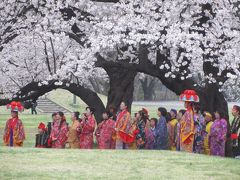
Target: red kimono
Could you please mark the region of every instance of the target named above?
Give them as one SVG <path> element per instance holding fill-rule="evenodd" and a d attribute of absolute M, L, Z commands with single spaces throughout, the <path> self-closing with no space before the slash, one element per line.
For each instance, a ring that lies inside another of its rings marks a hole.
<path fill-rule="evenodd" d="M 25 139 L 25 134 L 23 125 L 21 120 L 17 117 L 18 118 L 12 118 L 7 121 L 6 124 L 4 132 L 3 140 L 5 145 L 8 146 L 22 146 Z"/>
<path fill-rule="evenodd" d="M 115 132 L 114 127 L 115 129 L 115 121 L 111 120 L 113 119 L 107 119 L 109 120 L 105 120 L 99 124 L 97 129 L 95 133 L 99 149 L 115 149 L 115 142 L 112 137 L 113 133 Z"/>
<path fill-rule="evenodd" d="M 55 123 L 53 124 L 50 136 L 51 139 L 55 139 L 56 137 L 56 140 L 54 141 L 52 141 L 52 146 L 50 147 L 55 148 L 65 148 L 65 145 L 67 140 L 68 126 L 66 122 L 67 121 L 63 121 L 61 125 L 61 128 L 60 126 L 60 122 L 62 121 L 55 121 Z"/>
<path fill-rule="evenodd" d="M 92 149 L 93 147 L 93 133 L 95 129 L 95 117 L 94 119 L 93 115 L 89 115 L 91 116 L 88 116 L 86 120 L 81 122 L 82 130 L 80 134 L 80 138 L 79 136 L 80 142 L 80 148 L 83 149 Z"/>

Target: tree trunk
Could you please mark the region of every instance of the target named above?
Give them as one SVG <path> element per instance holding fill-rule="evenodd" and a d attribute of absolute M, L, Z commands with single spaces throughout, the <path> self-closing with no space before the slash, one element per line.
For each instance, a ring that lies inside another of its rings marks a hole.
<path fill-rule="evenodd" d="M 107 109 L 108 109 L 110 105 L 115 107 L 118 109 L 120 105 L 120 104 L 123 100 L 126 104 L 128 108 L 129 112 L 131 112 L 131 107 L 133 100 L 134 84 L 134 80 L 137 74 L 137 72 L 138 71 L 123 67 L 122 64 L 123 61 L 119 62 L 108 61 L 104 59 L 101 55 L 97 53 L 96 55 L 97 59 L 97 61 L 95 64 L 96 67 L 102 67 L 107 73 L 109 77 L 110 84 L 110 88 L 108 92 L 108 96 Z M 128 60 L 125 61 L 128 65 L 129 64 Z"/>
<path fill-rule="evenodd" d="M 111 67 L 109 68 L 105 68 L 106 71 L 109 76 L 110 82 L 110 88 L 108 93 L 108 97 L 107 108 L 111 105 L 115 106 L 117 108 L 119 107 L 121 102 L 124 101 L 128 107 L 129 112 L 131 112 L 131 106 L 133 101 L 134 83 L 134 79 L 137 73 L 136 71 L 130 71 L 126 69 L 117 67 Z"/>
<path fill-rule="evenodd" d="M 142 79 L 139 80 L 141 84 L 143 91 L 144 97 L 144 101 L 152 101 L 153 99 L 154 90 L 155 84 L 155 79 L 152 77 L 147 77 L 149 76 L 145 77 L 146 78 Z"/>
<path fill-rule="evenodd" d="M 95 108 L 95 113 L 94 113 L 97 123 L 100 123 L 102 120 L 102 113 L 104 112 L 105 108 L 105 107 L 102 101 L 96 93 L 88 89 L 81 86 L 79 86 L 75 84 L 71 84 L 69 87 L 65 87 L 62 89 L 65 89 L 69 91 L 82 99 L 87 105 Z"/>

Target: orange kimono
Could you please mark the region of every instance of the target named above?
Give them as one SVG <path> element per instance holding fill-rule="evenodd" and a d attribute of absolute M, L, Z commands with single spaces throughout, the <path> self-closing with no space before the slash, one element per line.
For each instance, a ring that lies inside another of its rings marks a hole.
<path fill-rule="evenodd" d="M 172 150 L 176 151 L 176 138 L 177 132 L 176 128 L 177 130 L 177 125 L 178 121 L 176 119 L 172 119 L 169 123 L 168 121 L 168 137 L 170 150 Z"/>
<path fill-rule="evenodd" d="M 22 146 L 25 139 L 25 134 L 23 125 L 22 121 L 18 118 L 10 118 L 6 123 L 5 129 L 4 132 L 3 140 L 5 145 L 8 146 Z"/>
<path fill-rule="evenodd" d="M 194 120 L 193 118 L 194 114 L 192 109 L 190 107 L 185 113 L 182 118 L 180 122 L 180 151 L 191 152 L 193 152 L 194 134 Z"/>
<path fill-rule="evenodd" d="M 80 142 L 79 140 L 80 130 L 78 130 L 80 127 L 80 123 L 78 121 L 74 121 L 70 127 L 69 128 L 67 143 L 69 143 L 69 147 L 74 149 L 75 148 L 80 148 Z"/>
<path fill-rule="evenodd" d="M 119 130 L 117 131 L 116 134 L 116 140 L 120 140 L 119 139 L 121 140 L 121 137 L 119 136 L 119 132 L 118 131 L 119 131 L 126 133 L 127 133 L 128 129 L 128 128 L 130 125 L 130 117 L 131 119 L 130 113 L 126 110 L 121 112 L 120 112 L 117 117 L 116 124 L 116 126 L 115 127 Z"/>

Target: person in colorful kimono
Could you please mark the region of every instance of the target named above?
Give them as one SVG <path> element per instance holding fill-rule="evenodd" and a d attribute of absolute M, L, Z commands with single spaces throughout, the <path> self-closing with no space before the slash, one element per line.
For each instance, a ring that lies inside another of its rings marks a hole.
<path fill-rule="evenodd" d="M 51 143 L 51 147 L 54 148 L 65 148 L 66 143 L 67 139 L 68 127 L 66 120 L 66 119 L 63 112 L 58 112 L 56 115 L 56 120 L 53 125 L 52 128 L 50 136 Z"/>
<path fill-rule="evenodd" d="M 131 116 L 127 109 L 126 103 L 125 102 L 121 102 L 120 107 L 120 112 L 117 114 L 117 118 L 115 128 L 115 132 L 113 136 L 113 137 L 116 141 L 116 149 L 125 149 L 126 145 L 121 138 L 119 134 L 119 132 L 128 133 L 128 132 L 130 125 Z"/>
<path fill-rule="evenodd" d="M 145 130 L 146 124 L 148 117 L 148 112 L 144 107 L 142 110 L 137 113 L 137 127 L 138 133 L 136 135 L 137 148 L 140 149 L 144 149 L 145 147 L 146 141 L 146 137 Z"/>
<path fill-rule="evenodd" d="M 195 103 L 193 104 L 194 116 L 194 125 L 195 129 L 194 138 L 193 152 L 195 153 L 202 154 L 204 153 L 204 133 L 205 121 L 203 115 L 202 116 L 201 111 L 199 103 Z"/>
<path fill-rule="evenodd" d="M 150 121 L 150 127 L 147 127 L 145 131 L 146 136 L 146 140 L 145 149 L 154 149 L 155 140 L 156 136 L 156 128 L 157 122 L 158 122 L 156 118 L 151 118 Z"/>
<path fill-rule="evenodd" d="M 165 108 L 161 107 L 159 108 L 158 109 L 157 113 L 159 117 L 159 118 L 158 122 L 156 126 L 156 133 L 154 149 L 165 150 L 169 149 L 168 148 L 168 133 L 166 120 L 167 110 Z"/>
<path fill-rule="evenodd" d="M 80 113 L 78 112 L 73 112 L 71 118 L 72 119 L 72 123 L 70 127 L 69 128 L 67 143 L 68 147 L 72 149 L 79 149 L 80 147 L 79 137 L 81 129 L 80 122 L 79 123 L 80 119 L 79 117 Z"/>
<path fill-rule="evenodd" d="M 185 102 L 184 107 L 185 105 L 186 111 L 180 121 L 180 151 L 189 152 L 193 152 L 194 136 L 195 135 L 194 116 L 193 106 L 194 102 L 199 102 L 199 98 L 197 94 L 194 90 L 185 90 L 183 94 L 180 95 L 180 100 Z"/>
<path fill-rule="evenodd" d="M 176 132 L 177 124 L 178 122 L 176 118 L 177 114 L 177 110 L 173 109 L 171 109 L 170 112 L 170 118 L 171 116 L 170 120 L 167 125 L 168 127 L 168 134 L 169 146 L 170 150 L 176 150 L 176 141 L 175 143 L 176 135 L 177 130 Z"/>
<path fill-rule="evenodd" d="M 232 114 L 234 118 L 231 125 L 231 134 L 232 146 L 233 156 L 235 157 L 240 156 L 240 107 L 235 105 L 236 106 L 233 106 L 232 110 Z"/>
<path fill-rule="evenodd" d="M 38 134 L 36 134 L 36 140 L 35 147 L 38 148 L 47 148 L 48 146 L 48 136 L 47 132 L 48 132 L 46 127 L 44 123 L 41 122 L 38 127 Z"/>
<path fill-rule="evenodd" d="M 93 147 L 93 134 L 95 129 L 96 123 L 95 117 L 94 116 L 95 108 L 93 107 L 86 107 L 86 112 L 83 114 L 81 123 L 81 132 L 79 138 L 80 136 L 80 148 L 83 149 L 92 149 Z"/>
<path fill-rule="evenodd" d="M 14 101 L 7 105 L 8 110 L 9 109 L 11 109 L 11 116 L 12 116 L 6 123 L 6 124 L 3 137 L 3 141 L 6 146 L 15 147 L 19 147 L 23 146 L 23 143 L 25 139 L 25 134 L 24 127 L 22 122 L 19 118 L 18 113 L 19 112 L 23 111 L 23 107 L 20 102 L 16 102 Z"/>
<path fill-rule="evenodd" d="M 175 138 L 176 150 L 179 151 L 180 151 L 180 131 L 181 129 L 180 122 L 182 118 L 186 111 L 186 110 L 181 109 L 181 110 L 178 111 L 177 116 L 177 120 L 178 122 L 176 126 L 177 126 L 176 131 L 176 140 Z"/>
<path fill-rule="evenodd" d="M 115 142 L 112 137 L 114 132 L 115 132 L 115 121 L 109 117 L 113 117 L 111 113 L 109 111 L 105 111 L 102 116 L 103 117 L 103 121 L 99 124 L 95 132 L 95 134 L 99 150 L 100 149 L 115 149 Z"/>
<path fill-rule="evenodd" d="M 209 137 L 211 133 L 211 128 L 213 123 L 212 119 L 213 119 L 211 114 L 209 112 L 205 111 L 204 113 L 205 125 L 205 129 L 204 133 L 205 131 L 204 140 L 204 154 L 209 155 L 210 155 L 209 139 Z"/>
<path fill-rule="evenodd" d="M 223 114 L 221 111 L 217 111 L 213 114 L 215 115 L 215 119 L 211 127 L 209 138 L 210 154 L 210 155 L 221 156 L 225 156 L 225 147 L 227 131 L 227 121 L 224 119 Z"/>
<path fill-rule="evenodd" d="M 145 130 L 146 124 L 148 117 L 148 111 L 144 108 L 136 113 L 135 112 L 135 117 L 133 122 L 130 127 L 127 133 L 120 131 L 119 134 L 121 138 L 126 145 L 126 149 L 141 149 L 145 148 L 146 139 Z"/>

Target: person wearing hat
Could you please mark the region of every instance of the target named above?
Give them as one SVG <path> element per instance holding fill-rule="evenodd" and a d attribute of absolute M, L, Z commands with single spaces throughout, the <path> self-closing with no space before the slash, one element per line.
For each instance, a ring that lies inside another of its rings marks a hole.
<path fill-rule="evenodd" d="M 170 120 L 167 124 L 168 126 L 168 134 L 169 146 L 170 150 L 172 150 L 176 151 L 176 143 L 175 141 L 177 132 L 176 127 L 177 129 L 177 124 L 178 122 L 176 118 L 177 114 L 177 110 L 173 109 L 171 109 L 170 112 L 171 119 Z"/>
<path fill-rule="evenodd" d="M 95 128 L 96 122 L 94 116 L 95 108 L 91 107 L 86 107 L 86 112 L 83 114 L 81 123 L 80 124 L 82 128 L 79 138 L 80 142 L 80 148 L 83 149 L 92 149 L 93 147 L 93 135 Z"/>
<path fill-rule="evenodd" d="M 47 146 L 48 140 L 47 129 L 44 123 L 41 122 L 38 127 L 38 134 L 36 134 L 36 140 L 35 147 L 40 148 L 46 148 Z"/>
<path fill-rule="evenodd" d="M 12 116 L 6 123 L 6 124 L 3 137 L 4 144 L 7 146 L 14 147 L 19 147 L 23 146 L 23 142 L 25 139 L 25 134 L 24 127 L 22 122 L 19 118 L 18 113 L 19 112 L 23 111 L 23 107 L 20 102 L 14 102 L 14 101 L 7 105 L 8 110 L 9 109 L 11 109 L 11 116 Z"/>
<path fill-rule="evenodd" d="M 211 128 L 213 123 L 213 118 L 211 114 L 209 112 L 205 111 L 203 114 L 205 121 L 205 129 L 204 144 L 204 154 L 209 155 L 210 155 L 209 139 L 209 136 L 211 132 Z"/>
<path fill-rule="evenodd" d="M 115 142 L 112 137 L 113 134 L 115 130 L 114 131 L 115 125 L 115 121 L 110 117 L 113 117 L 111 113 L 108 111 L 106 111 L 102 113 L 103 121 L 100 123 L 99 124 L 96 130 L 95 134 L 99 150 L 100 149 L 115 149 Z"/>
<path fill-rule="evenodd" d="M 232 110 L 232 114 L 234 117 L 234 118 L 231 125 L 231 134 L 232 146 L 233 156 L 235 157 L 240 156 L 240 107 L 236 105 L 234 106 L 233 106 Z"/>
<path fill-rule="evenodd" d="M 195 130 L 194 121 L 194 115 L 193 106 L 194 102 L 199 102 L 199 98 L 197 94 L 194 90 L 185 90 L 180 96 L 180 100 L 183 101 L 184 101 L 184 105 L 186 109 L 186 111 L 180 121 L 180 151 L 191 152 L 193 152 L 194 134 Z"/>

